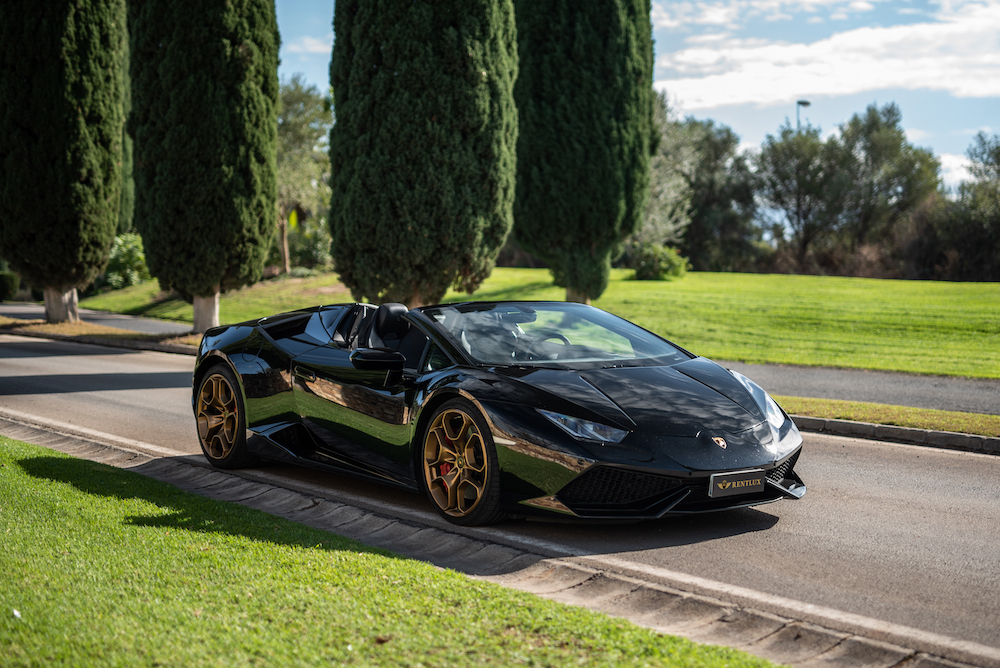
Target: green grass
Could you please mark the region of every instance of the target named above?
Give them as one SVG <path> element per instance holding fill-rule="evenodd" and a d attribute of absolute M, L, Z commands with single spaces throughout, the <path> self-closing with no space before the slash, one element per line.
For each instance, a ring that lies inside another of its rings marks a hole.
<path fill-rule="evenodd" d="M 790 414 L 822 418 L 828 418 L 905 427 L 1000 437 L 1000 415 L 978 414 L 839 400 L 776 396 L 775 400 Z"/>
<path fill-rule="evenodd" d="M 772 665 L 767 661 L 733 650 L 700 645 L 637 627 L 631 623 L 485 583 L 244 507 L 194 496 L 146 477 L 0 437 L 0 666 L 309 666 L 332 665 L 383 666 L 696 666 L 712 668 Z"/>
<path fill-rule="evenodd" d="M 806 276 L 709 273 L 691 273 L 681 281 L 659 282 L 631 281 L 618 272 L 605 294 L 594 305 L 627 318 L 699 354 L 719 359 L 764 363 L 779 363 L 902 371 L 929 374 L 1000 378 L 1000 284 L 902 281 Z M 495 272 L 476 298 L 563 298 L 561 289 L 540 286 L 540 270 L 507 269 Z"/>
<path fill-rule="evenodd" d="M 352 301 L 349 291 L 340 283 L 336 274 L 326 274 L 311 278 L 288 278 L 265 281 L 236 291 L 225 293 L 220 300 L 220 322 L 225 323 L 234 323 L 309 306 Z M 173 298 L 160 292 L 157 281 L 149 281 L 144 283 L 119 290 L 103 293 L 81 301 L 80 307 L 187 323 L 193 323 L 192 306 L 179 298 Z"/>
<path fill-rule="evenodd" d="M 684 280 L 663 282 L 627 281 L 627 272 L 617 272 L 605 294 L 594 304 L 658 333 L 696 353 L 719 359 L 749 362 L 828 366 L 1000 379 L 1000 283 L 958 283 L 761 274 L 689 273 Z M 514 298 L 563 299 L 563 290 L 542 284 L 545 270 L 499 269 L 474 298 L 503 299 Z"/>
<path fill-rule="evenodd" d="M 628 281 L 629 271 L 615 270 L 608 291 L 594 304 L 635 322 L 699 354 L 722 360 L 828 366 L 1000 379 L 1000 283 L 958 283 L 761 274 L 689 273 L 683 281 Z M 270 281 L 222 296 L 220 311 L 222 322 L 236 322 L 305 306 L 352 300 L 333 274 L 314 278 Z M 498 268 L 473 296 L 449 292 L 445 300 L 485 299 L 564 299 L 565 292 L 552 284 L 548 270 Z M 152 282 L 84 300 L 82 307 L 191 322 L 191 307 L 180 300 L 157 300 L 157 284 Z"/>

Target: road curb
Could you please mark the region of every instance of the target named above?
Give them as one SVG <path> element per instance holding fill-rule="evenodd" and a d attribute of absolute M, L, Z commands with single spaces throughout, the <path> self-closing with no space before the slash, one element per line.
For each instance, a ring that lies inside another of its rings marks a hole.
<path fill-rule="evenodd" d="M 874 440 L 897 442 L 907 444 L 973 452 L 984 454 L 1000 455 L 1000 438 L 977 435 L 894 426 L 806 416 L 792 415 L 791 417 L 800 430 L 812 432 Z"/>
<path fill-rule="evenodd" d="M 72 336 L 31 331 L 15 328 L 0 330 L 0 334 L 5 334 L 35 338 L 87 344 L 135 350 L 152 351 L 197 356 L 197 349 L 193 347 L 152 341 L 145 341 L 137 339 L 110 339 L 92 336 Z"/>
<path fill-rule="evenodd" d="M 550 556 L 489 540 L 487 532 L 442 528 L 350 505 L 317 490 L 296 491 L 265 472 L 221 472 L 195 456 L 155 456 L 156 445 L 137 451 L 128 440 L 116 445 L 41 427 L 9 417 L 1 417 L 0 433 L 78 457 L 137 472 L 199 495 L 237 503 L 446 568 L 451 568 L 487 581 L 624 618 L 644 627 L 705 643 L 726 645 L 778 662 L 806 668 L 853 666 L 860 668 L 1000 668 L 1000 649 L 955 639 L 677 573 L 655 582 L 610 561 L 591 556 Z"/>

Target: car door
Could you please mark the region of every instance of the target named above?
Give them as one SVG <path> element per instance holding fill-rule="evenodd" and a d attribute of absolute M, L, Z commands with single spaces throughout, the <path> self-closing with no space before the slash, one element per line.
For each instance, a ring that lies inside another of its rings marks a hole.
<path fill-rule="evenodd" d="M 409 453 L 410 417 L 414 392 L 412 386 L 401 373 L 357 369 L 351 361 L 351 353 L 356 349 L 349 333 L 345 336 L 334 336 L 328 344 L 304 352 L 292 359 L 293 392 L 302 423 L 311 431 L 317 442 L 317 455 L 330 464 L 408 484 L 413 480 Z M 338 331 L 358 330 L 358 320 L 373 316 L 374 310 L 368 305 L 360 305 L 338 325 Z"/>

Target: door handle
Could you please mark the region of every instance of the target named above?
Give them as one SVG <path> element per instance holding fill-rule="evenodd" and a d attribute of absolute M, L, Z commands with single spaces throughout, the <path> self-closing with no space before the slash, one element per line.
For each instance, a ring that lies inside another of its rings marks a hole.
<path fill-rule="evenodd" d="M 315 373 L 308 369 L 297 365 L 293 369 L 294 375 L 305 380 L 309 382 L 315 381 L 317 377 Z"/>

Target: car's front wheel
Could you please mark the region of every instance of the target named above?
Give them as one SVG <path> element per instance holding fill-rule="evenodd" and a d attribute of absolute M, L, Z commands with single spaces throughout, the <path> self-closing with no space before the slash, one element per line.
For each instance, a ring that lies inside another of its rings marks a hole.
<path fill-rule="evenodd" d="M 494 523 L 504 519 L 500 508 L 499 466 L 491 432 L 479 410 L 468 400 L 457 398 L 443 404 L 434 412 L 424 437 L 421 457 L 424 486 L 432 502 L 440 513 L 452 523 L 465 526 L 479 526 Z"/>
<path fill-rule="evenodd" d="M 246 424 L 243 401 L 235 375 L 228 367 L 220 364 L 212 367 L 202 380 L 197 395 L 196 415 L 199 438 L 202 450 L 208 460 L 213 466 L 224 469 L 233 469 L 254 466 L 260 459 L 248 451 L 246 443 Z"/>

